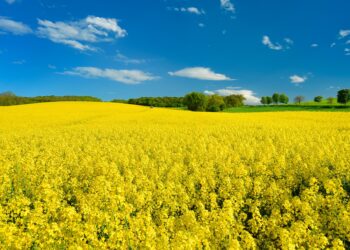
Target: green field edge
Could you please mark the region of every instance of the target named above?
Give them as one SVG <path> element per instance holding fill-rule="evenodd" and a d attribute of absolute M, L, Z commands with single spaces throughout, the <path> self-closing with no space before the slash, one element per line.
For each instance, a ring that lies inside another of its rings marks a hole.
<path fill-rule="evenodd" d="M 323 112 L 350 112 L 350 106 L 348 105 L 336 105 L 332 106 L 320 105 L 316 106 L 312 105 L 277 105 L 273 106 L 247 106 L 231 108 L 226 109 L 222 112 L 231 113 L 238 113 L 259 112 L 279 112 L 298 111 L 302 111 Z"/>

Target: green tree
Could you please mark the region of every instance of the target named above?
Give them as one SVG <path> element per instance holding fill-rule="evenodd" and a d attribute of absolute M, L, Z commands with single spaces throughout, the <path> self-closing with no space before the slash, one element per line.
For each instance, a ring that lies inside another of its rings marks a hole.
<path fill-rule="evenodd" d="M 272 100 L 274 104 L 278 104 L 279 103 L 279 99 L 280 95 L 278 93 L 274 93 L 272 97 Z"/>
<path fill-rule="evenodd" d="M 336 98 L 332 97 L 328 97 L 327 99 L 327 103 L 330 104 L 334 104 L 336 102 Z"/>
<path fill-rule="evenodd" d="M 242 95 L 230 95 L 225 97 L 224 96 L 224 100 L 226 107 L 239 107 L 244 105 L 244 103 L 245 97 Z"/>
<path fill-rule="evenodd" d="M 303 102 L 305 98 L 302 96 L 297 96 L 294 98 L 294 102 L 298 104 L 302 104 L 300 103 Z"/>
<path fill-rule="evenodd" d="M 262 103 L 260 104 L 266 105 L 267 103 L 267 98 L 268 97 L 264 96 L 262 97 L 260 102 Z"/>
<path fill-rule="evenodd" d="M 225 103 L 223 97 L 218 95 L 212 95 L 208 97 L 208 102 L 206 110 L 212 112 L 217 112 L 222 111 L 225 107 Z"/>
<path fill-rule="evenodd" d="M 317 96 L 314 98 L 314 102 L 321 103 L 323 99 L 323 97 L 321 96 Z"/>
<path fill-rule="evenodd" d="M 279 97 L 279 102 L 284 104 L 288 104 L 289 100 L 289 97 L 285 94 L 281 94 Z"/>
<path fill-rule="evenodd" d="M 338 103 L 345 104 L 347 104 L 350 100 L 350 89 L 341 89 L 343 90 L 339 90 L 337 95 L 337 99 Z"/>
<path fill-rule="evenodd" d="M 184 98 L 184 103 L 190 111 L 205 111 L 207 106 L 207 96 L 201 93 L 195 92 L 194 92 L 187 94 Z"/>
<path fill-rule="evenodd" d="M 272 104 L 272 101 L 273 103 L 272 97 L 268 96 L 267 95 L 266 100 L 268 105 Z"/>

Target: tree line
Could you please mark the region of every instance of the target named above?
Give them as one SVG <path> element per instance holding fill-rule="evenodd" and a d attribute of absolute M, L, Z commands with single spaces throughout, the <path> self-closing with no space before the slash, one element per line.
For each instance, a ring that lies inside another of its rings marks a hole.
<path fill-rule="evenodd" d="M 243 106 L 244 104 L 245 97 L 242 95 L 231 95 L 223 97 L 219 95 L 216 94 L 212 95 L 205 95 L 201 93 L 195 92 L 194 92 L 187 94 L 184 98 L 184 103 L 190 111 L 201 111 L 218 112 L 224 110 L 225 108 L 238 107 Z"/>
<path fill-rule="evenodd" d="M 98 98 L 90 96 L 47 96 L 27 97 L 23 97 L 15 95 L 13 92 L 2 92 L 4 93 L 0 93 L 0 106 L 8 106 L 25 104 L 29 104 L 46 102 L 50 102 L 71 101 L 81 101 L 98 102 L 102 102 L 102 100 Z"/>
<path fill-rule="evenodd" d="M 133 98 L 123 102 L 130 104 L 146 106 L 159 107 L 172 107 L 174 108 L 179 107 L 183 107 L 184 105 L 183 97 L 142 97 L 138 98 Z M 120 102 L 120 100 L 114 100 L 111 102 Z"/>
<path fill-rule="evenodd" d="M 267 105 L 274 104 L 278 104 L 280 103 L 284 104 L 288 104 L 289 102 L 289 97 L 285 94 L 274 93 L 271 97 L 269 96 L 263 96 L 261 99 L 261 104 Z"/>
<path fill-rule="evenodd" d="M 183 97 L 146 97 L 134 98 L 127 100 L 122 100 L 118 99 L 112 100 L 112 102 L 123 103 L 146 106 L 155 107 L 172 107 L 174 108 L 185 107 L 189 110 L 194 111 L 201 111 L 218 112 L 223 110 L 226 108 L 236 107 L 243 106 L 245 99 L 243 95 L 232 95 L 223 97 L 219 95 L 209 95 L 209 96 L 199 92 L 193 92 L 188 94 Z"/>
<path fill-rule="evenodd" d="M 208 95 L 198 92 L 193 92 L 181 97 L 148 97 L 132 98 L 127 100 L 117 99 L 112 100 L 112 102 L 123 103 L 154 107 L 166 107 L 179 108 L 183 107 L 193 111 L 203 111 L 216 112 L 224 110 L 226 108 L 239 107 L 244 105 L 245 97 L 242 95 L 230 95 L 224 97 L 216 94 L 212 95 Z M 98 98 L 90 96 L 48 96 L 26 97 L 18 96 L 11 92 L 0 93 L 0 106 L 6 106 L 24 104 L 28 104 L 46 102 L 73 101 L 79 101 L 102 102 L 102 100 Z M 326 100 L 328 104 L 334 104 L 337 102 L 341 104 L 347 104 L 350 100 L 350 89 L 343 89 L 338 91 L 336 98 L 330 97 L 326 99 L 321 96 L 316 96 L 313 102 L 320 103 Z M 263 96 L 260 101 L 262 105 L 281 104 L 288 104 L 290 100 L 286 94 L 282 93 L 275 93 L 271 96 Z M 293 103 L 300 104 L 306 99 L 302 96 L 296 96 Z"/>
<path fill-rule="evenodd" d="M 288 104 L 289 102 L 289 97 L 285 94 L 275 93 L 271 96 L 263 96 L 260 101 L 262 105 L 281 104 Z M 338 91 L 337 96 L 336 98 L 332 97 L 328 97 L 326 100 L 328 104 L 333 104 L 337 102 L 341 104 L 347 104 L 350 100 L 350 89 L 343 89 Z M 305 100 L 304 96 L 299 95 L 294 98 L 294 103 L 299 104 L 300 104 Z M 313 98 L 314 102 L 319 103 L 323 102 L 325 100 L 323 96 L 317 96 Z"/>

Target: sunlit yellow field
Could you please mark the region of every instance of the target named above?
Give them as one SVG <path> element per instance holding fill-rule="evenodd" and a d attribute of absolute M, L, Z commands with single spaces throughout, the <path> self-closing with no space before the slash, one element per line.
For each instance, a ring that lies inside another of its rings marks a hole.
<path fill-rule="evenodd" d="M 0 108 L 0 249 L 7 249 L 128 249 L 281 249 L 326 248 L 342 249 L 350 247 L 350 113 L 294 112 L 274 113 L 225 114 L 201 113 L 102 103 L 51 103 Z"/>

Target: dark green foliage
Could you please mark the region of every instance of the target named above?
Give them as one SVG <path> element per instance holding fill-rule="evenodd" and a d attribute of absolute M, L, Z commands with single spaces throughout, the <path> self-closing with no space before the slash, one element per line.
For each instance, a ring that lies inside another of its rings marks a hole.
<path fill-rule="evenodd" d="M 345 104 L 347 104 L 350 100 L 350 89 L 341 89 L 343 90 L 339 90 L 337 95 L 337 99 L 338 103 Z"/>
<path fill-rule="evenodd" d="M 101 102 L 102 100 L 98 98 L 90 96 L 39 96 L 30 98 L 33 102 L 54 102 L 71 101 L 77 101 L 96 102 Z"/>
<path fill-rule="evenodd" d="M 274 104 L 278 104 L 279 103 L 279 99 L 280 95 L 278 93 L 274 93 L 272 97 L 272 100 Z"/>
<path fill-rule="evenodd" d="M 289 100 L 289 98 L 286 94 L 282 93 L 284 94 L 280 94 L 279 97 L 279 102 L 283 104 L 288 104 Z"/>
<path fill-rule="evenodd" d="M 188 108 L 189 110 L 194 111 L 205 111 L 207 106 L 207 96 L 201 93 L 197 92 L 193 92 L 188 94 L 184 97 L 184 103 Z"/>
<path fill-rule="evenodd" d="M 273 103 L 272 97 L 268 96 L 267 95 L 266 100 L 268 105 L 272 104 L 272 101 Z"/>
<path fill-rule="evenodd" d="M 244 103 L 245 97 L 242 95 L 230 95 L 225 97 L 224 96 L 224 100 L 226 107 L 230 108 L 233 107 L 239 107 L 244 105 Z"/>
<path fill-rule="evenodd" d="M 218 95 L 212 95 L 208 97 L 208 102 L 206 110 L 210 112 L 218 112 L 224 110 L 225 106 L 225 102 L 223 97 Z"/>
<path fill-rule="evenodd" d="M 266 96 L 262 97 L 260 102 L 265 105 L 269 105 L 273 103 L 276 104 L 280 103 L 287 104 L 288 104 L 289 100 L 288 96 L 287 96 L 284 94 L 274 93 L 272 97 L 270 96 Z"/>
<path fill-rule="evenodd" d="M 24 97 L 16 96 L 14 93 L 10 92 L 3 92 L 5 93 L 0 93 L 0 106 L 7 106 L 25 104 L 40 103 L 45 102 L 49 102 L 70 101 L 82 101 L 97 102 L 101 102 L 101 99 L 95 98 L 96 97 L 84 96 L 48 96 L 28 97 Z"/>
<path fill-rule="evenodd" d="M 137 105 L 145 106 L 162 107 L 184 107 L 184 98 L 182 97 L 139 97 L 141 98 L 129 99 L 127 103 Z"/>
<path fill-rule="evenodd" d="M 314 98 L 314 102 L 316 102 L 321 103 L 323 99 L 323 97 L 321 96 L 317 96 Z"/>
<path fill-rule="evenodd" d="M 120 99 L 114 99 L 112 100 L 111 101 L 111 102 L 116 103 L 123 103 L 127 104 L 128 102 L 128 100 Z"/>
<path fill-rule="evenodd" d="M 262 103 L 260 104 L 266 105 L 267 103 L 267 97 L 265 96 L 263 96 L 260 101 Z"/>

